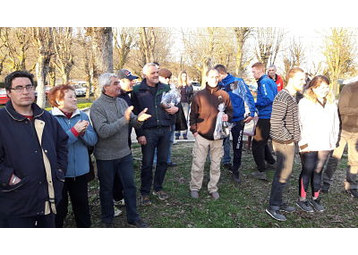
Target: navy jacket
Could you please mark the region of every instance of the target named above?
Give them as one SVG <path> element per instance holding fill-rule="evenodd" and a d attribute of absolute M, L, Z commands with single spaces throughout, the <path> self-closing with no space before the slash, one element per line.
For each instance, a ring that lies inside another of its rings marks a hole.
<path fill-rule="evenodd" d="M 34 115 L 34 119 L 31 121 L 16 112 L 13 107 L 10 100 L 4 108 L 0 109 L 0 211 L 0 215 L 7 217 L 27 217 L 45 214 L 45 201 L 47 204 L 49 200 L 49 185 L 53 184 L 55 203 L 57 203 L 61 200 L 64 177 L 67 165 L 67 143 L 68 137 L 61 127 L 57 120 L 48 112 L 40 108 L 35 104 L 32 105 Z M 48 183 L 46 176 L 43 152 L 46 154 L 50 164 L 52 180 Z M 43 123 L 42 145 L 42 149 L 35 128 L 35 121 Z M 13 173 L 23 180 L 17 184 L 12 186 L 8 184 Z"/>
<path fill-rule="evenodd" d="M 141 128 L 136 129 L 137 138 L 144 135 L 143 129 L 148 128 L 155 128 L 160 126 L 164 126 L 169 127 L 175 122 L 175 116 L 167 113 L 161 106 L 161 101 L 163 93 L 170 91 L 170 86 L 159 82 L 156 86 L 157 86 L 157 91 L 155 96 L 153 96 L 146 83 L 146 79 L 142 79 L 144 80 L 138 85 L 134 86 L 132 94 L 132 104 L 134 107 L 133 111 L 137 116 L 143 109 L 148 108 L 147 113 L 153 116 L 144 122 Z"/>

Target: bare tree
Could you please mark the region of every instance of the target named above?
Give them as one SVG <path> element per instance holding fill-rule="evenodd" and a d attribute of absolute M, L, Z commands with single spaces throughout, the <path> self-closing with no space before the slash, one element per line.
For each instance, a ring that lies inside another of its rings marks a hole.
<path fill-rule="evenodd" d="M 343 78 L 349 77 L 355 69 L 354 60 L 357 56 L 356 47 L 353 41 L 353 30 L 348 28 L 330 28 L 330 34 L 326 36 L 324 44 L 325 46 L 323 53 L 326 59 L 328 77 L 331 79 L 331 88 L 337 95 L 339 92 L 339 88 L 338 79 Z"/>
<path fill-rule="evenodd" d="M 73 28 L 69 27 L 63 27 L 59 28 L 53 28 L 53 35 L 54 49 L 55 55 L 53 63 L 57 70 L 58 70 L 64 84 L 68 83 L 70 79 L 70 73 L 74 65 L 73 53 L 72 48 L 74 39 L 73 34 Z"/>
<path fill-rule="evenodd" d="M 301 40 L 294 38 L 292 38 L 286 51 L 284 52 L 286 52 L 283 57 L 284 66 L 284 70 L 283 77 L 285 80 L 286 75 L 289 70 L 290 69 L 295 66 L 301 66 L 304 60 L 305 56 L 305 49 Z M 286 79 L 285 82 L 287 82 Z"/>
<path fill-rule="evenodd" d="M 234 30 L 237 43 L 236 52 L 236 62 L 235 71 L 238 76 L 242 77 L 245 71 L 246 66 L 250 63 L 251 59 L 246 59 L 245 56 L 245 52 L 244 47 L 247 40 L 251 34 L 253 30 L 253 28 L 249 27 L 233 27 Z"/>
<path fill-rule="evenodd" d="M 114 29 L 114 50 L 116 54 L 118 57 L 118 61 L 114 61 L 118 64 L 115 64 L 115 70 L 118 70 L 123 69 L 124 65 L 128 62 L 129 54 L 134 45 L 135 45 L 136 41 L 137 28 L 125 27 L 121 28 L 118 28 Z"/>
<path fill-rule="evenodd" d="M 256 49 L 255 54 L 258 61 L 262 62 L 266 67 L 270 64 L 274 64 L 278 54 L 285 34 L 283 29 L 271 27 L 265 28 L 257 28 L 255 32 Z"/>
<path fill-rule="evenodd" d="M 37 104 L 44 109 L 46 102 L 45 90 L 46 78 L 49 71 L 49 67 L 51 58 L 54 54 L 53 45 L 53 28 L 49 27 L 33 27 L 31 29 L 33 42 L 37 50 L 38 55 L 36 67 L 37 86 L 36 91 L 37 89 Z"/>

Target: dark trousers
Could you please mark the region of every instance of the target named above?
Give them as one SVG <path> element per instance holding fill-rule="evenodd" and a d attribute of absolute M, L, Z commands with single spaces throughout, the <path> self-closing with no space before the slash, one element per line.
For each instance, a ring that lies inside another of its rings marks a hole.
<path fill-rule="evenodd" d="M 275 210 L 279 210 L 281 205 L 283 204 L 283 194 L 286 187 L 289 179 L 291 175 L 294 161 L 295 149 L 295 145 L 293 142 L 288 144 L 278 143 L 274 141 L 272 143 L 277 157 L 277 161 L 276 168 L 272 183 L 269 203 L 270 209 Z"/>
<path fill-rule="evenodd" d="M 139 219 L 139 216 L 137 212 L 136 195 L 136 188 L 134 180 L 133 159 L 131 154 L 122 158 L 113 160 L 97 160 L 98 175 L 100 183 L 100 191 L 101 213 L 102 223 L 112 223 L 113 221 L 114 214 L 113 193 L 113 189 L 115 174 L 119 175 L 121 179 L 123 185 L 127 219 L 127 223 L 132 223 Z"/>
<path fill-rule="evenodd" d="M 55 226 L 55 215 L 52 213 L 48 214 L 50 215 L 45 215 L 29 217 L 19 218 L 9 218 L 5 220 L 5 226 L 11 228 L 54 228 Z"/>
<path fill-rule="evenodd" d="M 146 145 L 142 145 L 142 157 L 141 180 L 141 186 L 140 191 L 142 195 L 149 195 L 153 182 L 153 189 L 156 191 L 161 191 L 163 188 L 163 184 L 167 168 L 167 163 L 168 151 L 170 140 L 171 131 L 170 127 L 162 127 L 160 128 L 156 128 L 144 129 L 144 134 L 146 138 Z M 153 181 L 153 175 L 152 168 L 155 150 L 157 147 L 157 162 L 154 177 L 154 184 Z"/>
<path fill-rule="evenodd" d="M 275 163 L 275 159 L 273 158 L 272 153 L 267 143 L 269 138 L 270 128 L 270 119 L 259 119 L 256 126 L 255 132 L 255 136 L 253 137 L 252 146 L 252 152 L 258 171 L 263 172 L 266 170 L 266 165 L 265 161 L 266 161 L 271 164 Z"/>
<path fill-rule="evenodd" d="M 79 228 L 89 228 L 91 225 L 91 219 L 88 201 L 88 184 L 86 175 L 82 175 L 74 178 L 66 178 L 65 180 L 64 187 L 62 193 L 62 199 L 57 206 L 56 225 L 57 228 L 62 228 L 66 217 L 68 212 L 68 196 L 70 197 L 76 225 Z"/>
<path fill-rule="evenodd" d="M 243 120 L 236 122 L 234 122 L 235 124 L 231 131 L 233 139 L 233 169 L 232 167 L 233 173 L 239 173 L 239 169 L 241 165 L 242 150 L 243 140 L 243 134 L 244 126 L 245 124 Z"/>
<path fill-rule="evenodd" d="M 321 188 L 322 170 L 325 163 L 331 151 L 313 151 L 309 152 L 300 153 L 302 165 L 302 170 L 299 179 L 299 194 L 301 198 L 306 198 L 308 189 L 311 184 L 312 190 L 312 197 L 319 197 L 319 192 Z"/>

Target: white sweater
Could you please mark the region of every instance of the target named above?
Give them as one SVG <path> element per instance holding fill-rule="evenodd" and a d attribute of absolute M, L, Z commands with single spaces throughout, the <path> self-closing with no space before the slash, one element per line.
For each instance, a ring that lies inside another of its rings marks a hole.
<path fill-rule="evenodd" d="M 338 141 L 339 129 L 339 122 L 338 109 L 336 103 L 331 104 L 327 102 L 325 108 L 317 102 L 316 103 L 303 97 L 300 101 L 298 105 L 299 116 L 299 120 L 301 132 L 301 138 L 299 142 L 300 151 L 315 151 L 332 150 L 335 148 Z"/>

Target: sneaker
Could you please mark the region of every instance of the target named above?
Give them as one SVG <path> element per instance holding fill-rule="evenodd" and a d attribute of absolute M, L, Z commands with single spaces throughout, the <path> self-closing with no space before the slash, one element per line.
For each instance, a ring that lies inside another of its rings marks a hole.
<path fill-rule="evenodd" d="M 157 196 L 159 200 L 163 200 L 162 201 L 167 199 L 170 197 L 165 192 L 161 190 L 162 191 L 153 191 L 153 195 Z"/>
<path fill-rule="evenodd" d="M 119 209 L 116 207 L 114 207 L 114 217 L 117 217 L 123 214 L 123 211 Z"/>
<path fill-rule="evenodd" d="M 150 206 L 152 204 L 148 195 L 142 195 L 141 198 L 141 202 L 142 206 Z"/>
<path fill-rule="evenodd" d="M 238 173 L 233 173 L 232 176 L 233 180 L 238 184 L 242 182 L 241 181 L 240 174 Z"/>
<path fill-rule="evenodd" d="M 125 202 L 123 198 L 122 200 L 116 201 L 114 199 L 114 205 L 117 206 L 124 206 L 125 204 Z"/>
<path fill-rule="evenodd" d="M 282 214 L 281 214 L 279 210 L 272 210 L 267 208 L 266 211 L 266 213 L 272 217 L 274 219 L 280 221 L 285 221 L 287 220 L 285 216 Z"/>
<path fill-rule="evenodd" d="M 301 209 L 306 212 L 311 213 L 315 212 L 314 211 L 314 210 L 309 203 L 309 201 L 307 200 L 305 201 L 300 201 L 296 202 L 296 205 Z"/>
<path fill-rule="evenodd" d="M 139 219 L 136 221 L 131 223 L 127 223 L 130 225 L 137 228 L 148 228 L 148 225 L 140 219 Z"/>
<path fill-rule="evenodd" d="M 350 197 L 357 198 L 358 198 L 358 193 L 357 189 L 350 189 L 346 191 L 352 196 Z"/>
<path fill-rule="evenodd" d="M 190 194 L 192 198 L 197 199 L 199 198 L 199 192 L 195 190 L 191 191 L 190 190 Z"/>
<path fill-rule="evenodd" d="M 325 210 L 325 208 L 322 204 L 321 206 L 320 200 L 319 198 L 315 200 L 314 199 L 310 200 L 310 203 L 311 205 L 314 209 L 315 210 L 318 212 L 324 212 Z"/>
<path fill-rule="evenodd" d="M 257 171 L 252 173 L 251 172 L 251 177 L 261 180 L 266 180 L 267 182 L 267 179 L 266 172 L 261 172 Z"/>
<path fill-rule="evenodd" d="M 287 213 L 291 213 L 297 210 L 296 209 L 296 208 L 292 206 L 290 206 L 287 204 L 282 204 L 280 207 L 280 211 L 286 212 Z"/>
<path fill-rule="evenodd" d="M 213 200 L 216 200 L 220 198 L 218 197 L 220 197 L 218 192 L 216 191 L 211 193 L 210 192 L 210 196 L 211 196 Z"/>
<path fill-rule="evenodd" d="M 170 163 L 167 163 L 168 167 L 173 167 L 177 166 L 177 163 L 172 162 L 168 162 Z"/>

